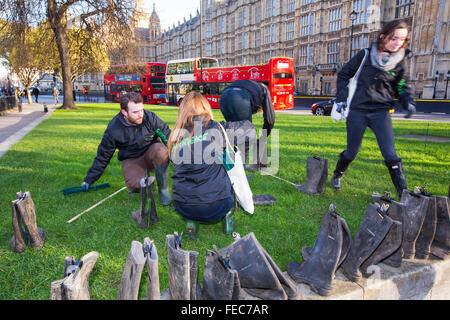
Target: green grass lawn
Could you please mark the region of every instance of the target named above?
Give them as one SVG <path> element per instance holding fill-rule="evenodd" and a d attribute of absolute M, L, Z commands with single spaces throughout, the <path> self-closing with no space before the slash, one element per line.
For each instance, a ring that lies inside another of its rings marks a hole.
<path fill-rule="evenodd" d="M 96 154 L 97 147 L 109 121 L 119 110 L 118 104 L 81 105 L 79 110 L 57 110 L 0 158 L 0 215 L 0 299 L 49 299 L 51 282 L 63 278 L 64 256 L 74 256 L 77 260 L 90 251 L 99 251 L 99 258 L 90 276 L 91 299 L 116 299 L 124 266 L 133 240 L 142 242 L 146 236 L 154 239 L 158 250 L 161 291 L 168 288 L 165 236 L 175 231 L 182 233 L 185 223 L 172 207 L 161 207 L 156 196 L 158 214 L 161 221 L 145 230 L 139 229 L 130 217 L 132 211 L 140 207 L 140 196 L 131 196 L 123 191 L 70 224 L 65 222 L 125 185 L 120 164 L 116 154 L 97 184 L 109 182 L 112 188 L 64 196 L 59 190 L 80 185 Z M 354 237 L 373 192 L 395 191 L 372 132 L 368 128 L 359 154 L 342 179 L 342 191 L 336 192 L 331 188 L 328 180 L 324 195 L 308 195 L 295 190 L 292 185 L 271 177 L 256 173 L 249 183 L 254 194 L 269 193 L 278 200 L 273 206 L 257 207 L 252 217 L 241 210 L 236 213 L 237 232 L 244 236 L 252 231 L 283 272 L 287 263 L 292 260 L 302 261 L 300 250 L 302 246 L 314 244 L 322 216 L 332 202 L 346 220 Z M 275 128 L 279 130 L 280 148 L 279 170 L 277 176 L 297 184 L 303 183 L 306 178 L 306 158 L 319 153 L 321 157 L 329 159 L 329 178 L 334 169 L 339 153 L 346 148 L 345 123 L 333 123 L 330 117 L 301 116 L 277 113 Z M 402 135 L 413 134 L 450 137 L 450 124 L 437 122 L 394 121 L 397 152 L 404 162 L 407 181 L 410 189 L 417 185 L 426 187 L 433 194 L 447 195 L 449 186 L 450 144 L 398 138 Z M 9 242 L 13 234 L 10 204 L 18 191 L 29 191 L 35 204 L 38 225 L 48 233 L 44 248 L 38 250 L 28 249 L 20 254 L 12 252 Z M 199 279 L 202 280 L 205 251 L 215 244 L 220 249 L 233 241 L 232 237 L 222 234 L 221 224 L 200 224 L 199 241 L 193 242 L 183 241 L 183 249 L 199 251 Z M 146 106 L 173 127 L 177 114 L 177 108 L 162 106 Z M 143 275 L 140 290 L 140 298 L 145 296 L 146 279 Z M 257 128 L 262 128 L 262 117 L 258 115 L 253 118 Z M 219 110 L 214 110 L 215 120 L 224 120 Z"/>

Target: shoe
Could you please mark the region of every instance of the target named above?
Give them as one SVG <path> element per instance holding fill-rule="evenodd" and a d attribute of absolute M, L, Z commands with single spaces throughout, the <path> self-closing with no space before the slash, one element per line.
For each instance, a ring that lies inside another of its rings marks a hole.
<path fill-rule="evenodd" d="M 158 191 L 160 203 L 164 206 L 166 206 L 170 205 L 171 201 L 171 197 L 169 189 L 169 163 L 166 164 L 161 166 L 155 166 L 155 175 L 158 186 Z"/>

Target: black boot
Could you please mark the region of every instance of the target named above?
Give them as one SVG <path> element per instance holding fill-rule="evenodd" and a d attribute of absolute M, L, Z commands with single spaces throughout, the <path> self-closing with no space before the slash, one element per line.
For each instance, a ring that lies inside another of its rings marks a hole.
<path fill-rule="evenodd" d="M 321 222 L 320 229 L 313 248 L 308 256 L 306 261 L 300 265 L 297 261 L 292 261 L 287 264 L 286 269 L 289 275 L 295 282 L 308 284 L 312 290 L 322 296 L 330 294 L 332 281 L 334 278 L 336 269 L 339 262 L 342 251 L 343 239 L 343 228 L 342 226 L 343 220 L 336 211 L 334 205 L 330 205 L 330 210 L 325 212 Z"/>
<path fill-rule="evenodd" d="M 379 205 L 373 204 L 369 204 L 363 219 L 355 236 L 349 253 L 341 266 L 341 270 L 348 279 L 354 282 L 358 282 L 361 277 L 361 273 L 359 269 L 363 262 L 374 252 L 386 235 L 393 224 L 393 220 L 388 216 L 386 212 L 380 209 Z"/>
<path fill-rule="evenodd" d="M 307 158 L 307 176 L 306 180 L 303 184 L 295 186 L 295 189 L 309 194 L 320 194 L 324 192 L 324 188 L 328 175 L 328 159 L 321 159 L 317 154 L 316 156 Z"/>
<path fill-rule="evenodd" d="M 155 166 L 155 175 L 158 186 L 158 191 L 160 202 L 163 206 L 168 206 L 171 202 L 171 198 L 169 188 L 169 163 L 167 163 L 167 164 L 159 166 Z"/>
<path fill-rule="evenodd" d="M 427 192 L 426 188 L 422 188 L 422 195 L 429 198 L 428 205 L 425 216 L 423 224 L 420 232 L 415 244 L 415 248 L 416 250 L 415 254 L 415 258 L 427 260 L 429 257 L 431 245 L 435 236 L 437 225 L 437 214 L 436 197 Z"/>
<path fill-rule="evenodd" d="M 241 287 L 249 294 L 256 297 L 267 300 L 281 300 L 292 299 L 298 294 L 295 285 L 286 277 L 282 273 L 264 249 L 259 243 L 252 232 L 244 237 L 236 237 L 235 242 L 220 250 L 219 254 L 225 257 L 229 257 L 229 261 L 230 267 L 238 272 Z"/>
<path fill-rule="evenodd" d="M 403 190 L 407 190 L 407 184 L 404 172 L 403 164 L 401 160 L 401 159 L 398 161 L 389 162 L 385 161 L 385 165 L 386 165 L 389 171 L 391 178 L 392 181 L 396 189 L 398 195 L 398 199 L 401 199 L 401 197 Z"/>
<path fill-rule="evenodd" d="M 166 235 L 167 256 L 168 262 L 168 275 L 170 296 L 172 300 L 200 300 L 200 286 L 197 281 L 198 271 L 198 252 L 185 250 L 181 249 L 181 240 L 176 232 L 172 235 Z"/>
<path fill-rule="evenodd" d="M 154 177 L 143 177 L 140 181 L 141 202 L 139 210 L 134 210 L 132 213 L 131 217 L 136 223 L 138 227 L 142 229 L 146 229 L 148 226 L 148 218 L 149 212 L 145 208 L 147 200 L 147 188 L 148 180 L 151 178 L 153 183 L 154 179 Z"/>
<path fill-rule="evenodd" d="M 239 300 L 240 283 L 238 274 L 236 270 L 232 269 L 229 263 L 229 257 L 225 257 L 220 255 L 215 245 L 213 246 L 214 251 L 206 250 L 204 271 L 203 272 L 203 284 L 202 295 L 204 299 L 211 300 Z"/>
<path fill-rule="evenodd" d="M 372 193 L 372 199 L 374 203 L 379 203 L 381 207 L 384 204 L 390 205 L 387 212 L 390 217 L 394 220 L 394 224 L 391 228 L 388 234 L 389 238 L 394 242 L 390 247 L 394 246 L 398 249 L 391 254 L 382 259 L 381 262 L 392 267 L 397 268 L 401 266 L 402 260 L 402 251 L 401 242 L 403 238 L 403 227 L 404 229 L 403 221 L 405 214 L 406 207 L 403 203 L 395 201 L 391 197 L 390 192 L 385 192 L 384 197 L 376 193 Z M 400 243 L 398 247 L 396 243 L 396 237 L 400 237 Z M 397 222 L 401 223 L 401 230 L 398 230 L 398 226 Z M 401 234 L 396 234 L 395 232 L 399 232 Z M 380 253 L 385 251 L 379 251 Z M 377 259 L 373 259 L 374 262 Z"/>
<path fill-rule="evenodd" d="M 450 217 L 449 202 L 449 198 L 445 196 L 435 196 L 437 205 L 437 224 L 435 236 L 430 249 L 432 254 L 440 259 L 444 259 L 446 255 L 450 253 Z"/>
<path fill-rule="evenodd" d="M 351 162 L 352 161 L 347 159 L 343 156 L 344 150 L 340 155 L 331 179 L 331 185 L 333 189 L 337 190 L 341 190 L 341 186 L 340 181 L 343 174 L 346 170 Z"/>
<path fill-rule="evenodd" d="M 405 190 L 402 194 L 401 201 L 406 207 L 404 219 L 403 236 L 402 244 L 403 256 L 404 259 L 410 259 L 414 258 L 415 252 L 415 243 L 418 237 L 425 219 L 425 216 L 427 211 L 429 198 L 421 195 L 419 187 L 415 187 L 414 192 L 408 191 Z"/>

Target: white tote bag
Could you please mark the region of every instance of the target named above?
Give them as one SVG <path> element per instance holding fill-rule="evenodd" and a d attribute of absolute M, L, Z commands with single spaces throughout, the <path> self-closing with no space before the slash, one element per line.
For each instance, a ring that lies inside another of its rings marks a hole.
<path fill-rule="evenodd" d="M 224 134 L 226 140 L 227 146 L 224 152 L 234 153 L 234 165 L 231 169 L 224 166 L 229 177 L 237 200 L 243 209 L 250 214 L 254 213 L 253 195 L 249 185 L 242 161 L 242 155 L 240 150 L 236 146 L 236 152 L 229 140 L 225 130 L 220 123 L 218 123 Z"/>
<path fill-rule="evenodd" d="M 334 102 L 331 114 L 331 115 L 334 122 L 346 119 L 348 115 L 350 109 L 350 105 L 357 88 L 357 84 L 360 73 L 367 59 L 368 54 L 368 50 L 364 49 L 365 53 L 364 57 L 357 71 L 354 76 L 350 79 L 348 85 L 347 84 L 348 89 L 347 104 L 345 109 L 340 111 L 339 113 L 337 110 L 337 104 L 335 103 Z"/>

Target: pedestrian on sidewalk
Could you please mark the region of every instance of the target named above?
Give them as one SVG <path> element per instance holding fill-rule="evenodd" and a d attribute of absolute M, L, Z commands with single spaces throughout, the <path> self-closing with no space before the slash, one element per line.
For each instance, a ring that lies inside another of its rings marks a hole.
<path fill-rule="evenodd" d="M 37 87 L 34 87 L 32 91 L 32 95 L 36 96 L 35 97 L 35 102 L 38 103 L 38 98 L 40 91 Z"/>
<path fill-rule="evenodd" d="M 55 105 L 59 103 L 59 91 L 56 85 L 53 88 L 54 103 Z"/>

